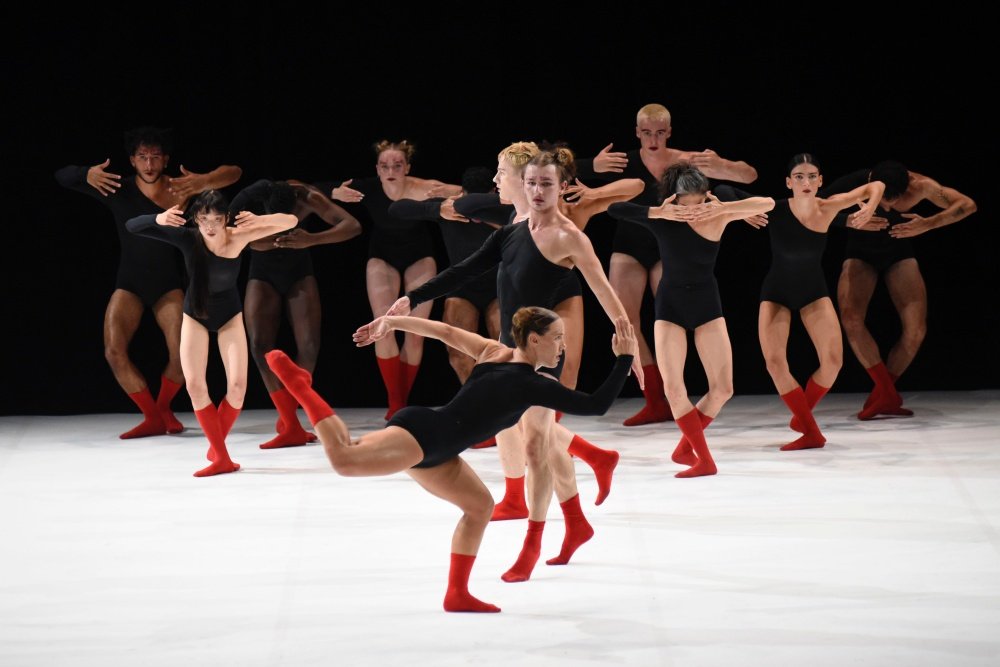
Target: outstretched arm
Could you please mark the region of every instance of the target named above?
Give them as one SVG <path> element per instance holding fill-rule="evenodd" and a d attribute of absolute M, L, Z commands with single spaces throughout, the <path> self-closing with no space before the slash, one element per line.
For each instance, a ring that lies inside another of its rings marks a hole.
<path fill-rule="evenodd" d="M 757 177 L 757 170 L 744 161 L 734 161 L 722 158 L 713 150 L 707 149 L 702 151 L 691 153 L 689 157 L 690 162 L 708 177 L 714 179 L 732 181 L 745 184 L 754 182 Z"/>
<path fill-rule="evenodd" d="M 256 240 L 291 229 L 299 223 L 297 217 L 291 214 L 279 213 L 264 215 L 259 215 L 246 211 L 242 211 L 234 217 L 235 228 L 230 233 L 230 240 L 245 246 Z"/>
<path fill-rule="evenodd" d="M 850 227 L 858 229 L 867 228 L 880 201 L 884 192 L 885 186 L 881 181 L 871 181 L 848 192 L 833 195 L 826 199 L 820 201 L 820 205 L 832 223 L 839 212 L 856 205 L 860 206 L 860 210 L 851 215 L 847 222 Z M 879 223 L 871 226 L 872 229 L 878 229 L 885 223 Z"/>
<path fill-rule="evenodd" d="M 230 165 L 222 165 L 207 173 L 202 174 L 189 171 L 182 164 L 180 168 L 181 176 L 168 179 L 170 191 L 178 202 L 184 203 L 191 197 L 207 190 L 224 188 L 238 181 L 242 174 L 241 167 Z"/>
<path fill-rule="evenodd" d="M 349 240 L 361 234 L 361 225 L 355 217 L 329 199 L 324 193 L 314 186 L 298 181 L 289 180 L 294 187 L 307 191 L 303 205 L 305 210 L 318 216 L 332 228 L 321 232 L 312 233 L 300 228 L 292 229 L 288 234 L 278 237 L 275 242 L 276 247 L 299 249 L 324 244 L 337 243 Z"/>
<path fill-rule="evenodd" d="M 99 200 L 103 198 L 116 193 L 121 186 L 121 175 L 105 170 L 110 164 L 110 157 L 102 163 L 88 167 L 71 165 L 61 168 L 55 172 L 56 181 L 63 187 L 91 196 Z"/>
<path fill-rule="evenodd" d="M 373 343 L 398 330 L 436 339 L 455 349 L 464 353 L 478 360 L 490 349 L 498 346 L 503 347 L 499 342 L 482 337 L 475 333 L 437 321 L 418 317 L 398 316 L 383 316 L 357 329 L 352 338 L 359 348 Z"/>
<path fill-rule="evenodd" d="M 596 188 L 590 188 L 576 181 L 567 188 L 564 194 L 568 195 L 569 208 L 567 214 L 577 227 L 582 230 L 593 216 L 606 211 L 611 204 L 631 200 L 643 192 L 646 184 L 640 179 L 622 179 Z"/>

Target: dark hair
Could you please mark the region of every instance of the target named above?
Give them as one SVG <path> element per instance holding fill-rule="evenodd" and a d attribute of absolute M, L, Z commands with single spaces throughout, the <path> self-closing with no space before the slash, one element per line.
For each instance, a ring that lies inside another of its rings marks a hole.
<path fill-rule="evenodd" d="M 496 170 L 481 166 L 468 167 L 463 173 L 462 178 L 462 188 L 465 193 L 486 193 L 493 192 L 496 186 L 493 180 Z"/>
<path fill-rule="evenodd" d="M 679 195 L 692 194 L 705 194 L 709 189 L 709 180 L 702 172 L 686 161 L 680 161 L 668 168 L 661 178 L 658 186 L 658 190 L 661 201 L 675 194 Z"/>
<path fill-rule="evenodd" d="M 883 196 L 884 201 L 897 198 L 905 192 L 909 185 L 909 173 L 906 167 L 897 161 L 888 160 L 880 162 L 873 167 L 869 176 L 869 181 L 882 181 L 885 185 Z"/>
<path fill-rule="evenodd" d="M 786 171 L 790 174 L 796 166 L 803 164 L 810 164 L 816 167 L 822 173 L 822 169 L 818 161 L 815 156 L 809 153 L 799 153 L 792 157 L 789 162 Z"/>
<path fill-rule="evenodd" d="M 552 145 L 552 147 L 543 150 L 529 160 L 525 166 L 525 170 L 528 166 L 544 167 L 550 165 L 556 165 L 560 181 L 571 182 L 576 178 L 576 172 L 574 155 L 571 149 L 564 145 Z"/>
<path fill-rule="evenodd" d="M 291 213 L 298 199 L 298 189 L 293 186 L 286 181 L 273 181 L 268 191 L 267 197 L 264 203 L 265 214 L 282 213 Z"/>
<path fill-rule="evenodd" d="M 206 318 L 209 289 L 209 280 L 208 263 L 210 251 L 206 247 L 201 233 L 194 229 L 194 249 L 192 260 L 190 289 L 191 303 L 195 315 L 200 318 Z M 206 190 L 195 197 L 184 212 L 189 222 L 193 222 L 196 216 L 201 213 L 218 213 L 225 217 L 228 225 L 230 216 L 228 199 L 219 190 Z"/>
<path fill-rule="evenodd" d="M 173 141 L 172 140 L 173 131 L 170 129 L 147 126 L 130 129 L 124 133 L 124 146 L 126 151 L 129 156 L 134 155 L 138 148 L 142 145 L 153 147 L 159 147 L 166 156 L 171 154 Z"/>
<path fill-rule="evenodd" d="M 552 323 L 560 318 L 556 313 L 548 309 L 540 307 L 522 307 L 515 312 L 512 319 L 511 334 L 518 348 L 524 348 L 531 333 L 545 334 Z"/>

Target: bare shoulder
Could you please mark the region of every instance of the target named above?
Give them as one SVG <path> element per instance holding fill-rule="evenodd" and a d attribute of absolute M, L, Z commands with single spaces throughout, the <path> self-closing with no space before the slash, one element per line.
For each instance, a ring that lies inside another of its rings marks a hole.
<path fill-rule="evenodd" d="M 505 345 L 497 341 L 492 341 L 487 344 L 477 360 L 477 363 L 487 362 L 492 363 L 502 363 L 511 361 L 513 357 L 513 350 Z"/>

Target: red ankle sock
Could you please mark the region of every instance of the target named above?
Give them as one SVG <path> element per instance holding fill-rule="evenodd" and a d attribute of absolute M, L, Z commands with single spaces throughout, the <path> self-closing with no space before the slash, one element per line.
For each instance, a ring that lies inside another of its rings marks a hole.
<path fill-rule="evenodd" d="M 277 375 L 288 391 L 302 406 L 308 418 L 313 425 L 335 414 L 333 410 L 311 387 L 312 378 L 310 373 L 297 365 L 282 351 L 276 349 L 267 353 L 265 357 L 271 370 Z"/>
<path fill-rule="evenodd" d="M 671 457 L 671 460 L 681 465 L 694 466 L 698 460 L 690 443 L 683 434 Z M 712 424 L 713 418 L 701 413 L 696 407 L 694 411 L 698 414 L 703 432 L 711 422 Z"/>
<path fill-rule="evenodd" d="M 570 454 L 579 458 L 585 462 L 593 469 L 598 486 L 598 494 L 594 505 L 601 505 L 610 493 L 613 474 L 620 458 L 619 452 L 612 450 L 606 450 L 596 446 L 575 434 L 567 450 Z"/>
<path fill-rule="evenodd" d="M 824 387 L 818 384 L 810 376 L 805 389 L 805 397 L 808 406 L 811 412 L 829 390 L 829 387 Z M 793 415 L 789 425 L 791 429 L 801 433 L 805 432 L 804 428 L 797 417 Z"/>
<path fill-rule="evenodd" d="M 298 403 L 295 399 L 286 389 L 282 388 L 270 393 L 271 398 L 279 414 L 279 421 L 281 426 L 276 437 L 258 446 L 262 449 L 271 449 L 305 445 L 308 441 L 308 433 L 301 427 L 296 414 Z"/>
<path fill-rule="evenodd" d="M 398 354 L 397 356 L 387 358 L 375 357 L 387 392 L 388 408 L 384 418 L 388 420 L 397 411 L 406 405 L 402 395 L 403 383 L 403 372 Z"/>
<path fill-rule="evenodd" d="M 172 411 L 170 404 L 180 389 L 182 385 L 169 379 L 165 376 L 161 376 L 161 383 L 156 402 L 160 413 L 168 434 L 174 434 L 182 432 L 184 428 L 183 424 L 178 420 Z"/>
<path fill-rule="evenodd" d="M 870 420 L 879 415 L 911 416 L 913 412 L 902 407 L 902 399 L 896 390 L 893 379 L 882 361 L 865 370 L 876 384 L 872 393 L 873 395 L 856 417 L 861 420 Z"/>
<path fill-rule="evenodd" d="M 525 497 L 525 476 L 513 478 L 505 477 L 505 494 L 501 502 L 495 505 L 491 521 L 522 519 L 529 517 Z"/>
<path fill-rule="evenodd" d="M 645 405 L 634 415 L 624 420 L 623 426 L 634 426 L 668 421 L 673 419 L 669 404 L 665 398 L 663 381 L 656 364 L 643 366 L 645 382 L 643 392 L 645 399 Z"/>
<path fill-rule="evenodd" d="M 583 514 L 579 499 L 579 493 L 571 498 L 561 503 L 566 531 L 559 555 L 546 561 L 547 565 L 562 565 L 567 564 L 574 553 L 580 546 L 590 540 L 594 534 L 594 530 Z"/>
<path fill-rule="evenodd" d="M 167 430 L 160 413 L 148 387 L 128 395 L 131 400 L 139 407 L 145 419 L 139 425 L 120 435 L 120 439 L 129 439 L 166 434 Z"/>
<path fill-rule="evenodd" d="M 698 461 L 687 470 L 677 473 L 674 477 L 685 478 L 713 475 L 717 473 L 717 469 L 704 437 L 704 430 L 701 424 L 700 411 L 693 409 L 682 416 L 675 418 L 676 423 L 692 447 Z"/>
<path fill-rule="evenodd" d="M 527 581 L 530 577 L 534 567 L 540 555 L 542 533 L 545 525 L 545 521 L 534 521 L 529 519 L 527 533 L 520 553 L 514 565 L 500 577 L 507 583 Z"/>
<path fill-rule="evenodd" d="M 470 449 L 480 449 L 492 447 L 496 446 L 496 439 L 494 435 L 493 437 L 471 446 Z"/>
<path fill-rule="evenodd" d="M 415 365 L 410 364 L 400 361 L 401 387 L 401 406 L 407 405 L 409 396 L 420 368 L 419 364 Z"/>
<path fill-rule="evenodd" d="M 823 447 L 826 441 L 814 419 L 808 404 L 806 396 L 801 387 L 796 386 L 792 391 L 782 394 L 781 398 L 785 403 L 803 428 L 803 435 L 796 440 L 781 447 L 781 451 L 790 451 Z"/>
<path fill-rule="evenodd" d="M 210 404 L 201 410 L 195 410 L 195 415 L 210 445 L 210 452 L 209 457 L 212 462 L 209 466 L 194 473 L 195 477 L 201 477 L 234 472 L 239 469 L 239 465 L 231 460 L 225 445 L 223 433 L 218 412 L 213 404 Z M 222 404 L 229 405 L 224 400 Z"/>
<path fill-rule="evenodd" d="M 482 601 L 472 596 L 468 590 L 468 581 L 476 556 L 452 553 L 448 581 L 448 586 L 443 606 L 446 612 L 479 612 L 494 613 L 502 611 L 499 607 Z"/>

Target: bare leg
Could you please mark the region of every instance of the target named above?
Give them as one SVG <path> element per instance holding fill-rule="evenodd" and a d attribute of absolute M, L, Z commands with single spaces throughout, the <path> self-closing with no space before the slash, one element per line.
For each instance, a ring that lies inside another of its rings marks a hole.
<path fill-rule="evenodd" d="M 436 264 L 433 258 L 425 257 L 406 268 L 404 275 L 404 285 L 406 292 L 415 289 L 436 275 Z M 422 359 L 424 337 L 407 332 L 404 337 L 404 344 L 400 354 L 400 359 L 402 363 L 418 368 Z M 429 318 L 432 307 L 432 302 L 427 302 L 412 309 L 410 315 L 415 317 Z"/>
<path fill-rule="evenodd" d="M 860 363 L 866 369 L 882 361 L 878 346 L 865 323 L 868 308 L 877 283 L 878 275 L 873 266 L 857 259 L 848 259 L 844 261 L 838 284 L 838 300 L 841 321 L 850 346 Z"/>
<path fill-rule="evenodd" d="M 227 380 L 226 401 L 234 408 L 238 410 L 242 408 L 246 392 L 248 368 L 248 348 L 246 335 L 243 322 L 242 313 L 235 316 L 220 328 L 217 333 L 218 345 Z"/>
<path fill-rule="evenodd" d="M 128 348 L 141 321 L 144 308 L 138 296 L 125 290 L 117 289 L 111 296 L 105 313 L 104 332 L 105 357 L 118 383 L 127 394 L 133 394 L 147 388 L 147 382 L 128 356 Z"/>
<path fill-rule="evenodd" d="M 902 375 L 913 361 L 926 335 L 927 305 L 927 294 L 925 285 L 916 260 L 911 258 L 896 263 L 886 271 L 885 280 L 888 291 L 901 320 L 902 330 L 901 336 L 889 353 L 886 366 L 894 379 Z"/>
<path fill-rule="evenodd" d="M 827 296 L 808 305 L 799 311 L 804 326 L 816 350 L 819 366 L 811 378 L 818 384 L 827 388 L 832 387 L 838 376 L 843 362 L 843 339 L 840 325 L 833 304 Z"/>
<path fill-rule="evenodd" d="M 155 319 L 164 336 L 168 354 L 167 364 L 162 374 L 160 386 L 156 402 L 167 433 L 181 433 L 185 427 L 175 416 L 171 407 L 172 401 L 184 383 L 179 351 L 180 334 L 183 311 L 183 291 L 179 290 L 172 290 L 160 297 L 153 306 L 152 311 Z"/>
<path fill-rule="evenodd" d="M 758 327 L 759 338 L 767 369 L 779 394 L 784 394 L 800 386 L 790 372 L 787 356 L 787 343 L 790 329 L 791 313 L 789 309 L 779 304 L 769 301 L 762 301 L 759 308 Z"/>
<path fill-rule="evenodd" d="M 276 347 L 282 308 L 282 297 L 268 282 L 252 279 L 247 282 L 244 304 L 244 315 L 249 343 L 253 358 L 268 392 L 272 393 L 283 388 L 282 384 L 269 368 L 264 355 Z"/>
<path fill-rule="evenodd" d="M 476 333 L 479 329 L 479 311 L 472 303 L 462 298 L 452 297 L 445 300 L 442 316 L 442 322 L 452 326 Z M 470 375 L 475 364 L 475 360 L 463 352 L 448 346 L 448 356 L 449 362 L 459 379 L 460 383 L 464 384 Z"/>
<path fill-rule="evenodd" d="M 564 362 L 560 380 L 563 385 L 572 389 L 576 387 L 581 361 L 584 335 L 583 297 L 571 297 L 558 304 L 553 310 L 562 318 L 564 325 L 564 337 L 565 345 Z"/>
<path fill-rule="evenodd" d="M 400 351 L 395 334 L 385 337 L 374 344 L 376 359 L 387 393 L 388 409 L 384 417 L 388 420 L 399 409 L 405 405 L 403 393 L 404 380 L 400 357 Z M 381 317 L 399 296 L 401 279 L 398 271 L 383 260 L 376 258 L 370 258 L 366 267 L 366 282 L 369 301 L 374 317 Z"/>

